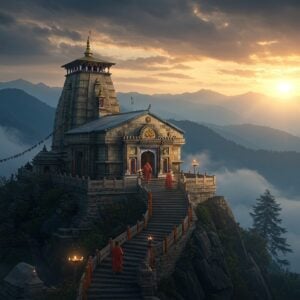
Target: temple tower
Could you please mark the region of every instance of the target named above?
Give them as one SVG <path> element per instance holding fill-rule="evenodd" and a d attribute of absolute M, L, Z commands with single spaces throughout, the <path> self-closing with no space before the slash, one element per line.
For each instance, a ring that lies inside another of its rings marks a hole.
<path fill-rule="evenodd" d="M 116 114 L 120 112 L 119 104 L 117 100 L 115 91 L 111 77 L 110 69 L 115 63 L 105 61 L 95 57 L 91 51 L 89 38 L 88 38 L 85 52 L 83 57 L 75 60 L 62 66 L 67 72 L 63 89 L 56 112 L 52 149 L 59 152 L 64 151 L 65 144 L 64 139 L 65 132 L 73 128 L 75 128 L 105 115 Z"/>

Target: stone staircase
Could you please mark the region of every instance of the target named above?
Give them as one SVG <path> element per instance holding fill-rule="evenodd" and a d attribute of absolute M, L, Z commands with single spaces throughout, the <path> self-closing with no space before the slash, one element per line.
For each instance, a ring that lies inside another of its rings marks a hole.
<path fill-rule="evenodd" d="M 124 253 L 124 266 L 122 274 L 113 274 L 112 270 L 111 257 L 106 258 L 96 269 L 93 274 L 93 278 L 88 293 L 88 299 L 100 299 L 107 300 L 112 299 L 116 300 L 121 299 L 129 299 L 131 300 L 142 299 L 141 292 L 138 283 L 137 273 L 140 266 L 145 257 L 147 249 L 147 236 L 152 235 L 154 244 L 162 241 L 165 237 L 171 233 L 175 225 L 179 225 L 187 214 L 187 205 L 184 193 L 176 188 L 166 190 L 164 186 L 164 180 L 160 179 L 153 179 L 147 187 L 152 191 L 152 200 L 153 214 L 147 228 L 134 237 L 129 241 L 125 242 L 122 246 Z"/>

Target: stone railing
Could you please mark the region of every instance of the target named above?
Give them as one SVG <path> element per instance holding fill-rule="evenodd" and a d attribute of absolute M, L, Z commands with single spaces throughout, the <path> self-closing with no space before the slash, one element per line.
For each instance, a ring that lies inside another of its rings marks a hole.
<path fill-rule="evenodd" d="M 198 187 L 203 188 L 211 186 L 216 186 L 216 176 L 214 175 L 199 174 L 181 173 L 179 176 L 179 183 L 182 185 L 188 186 L 191 185 Z"/>
<path fill-rule="evenodd" d="M 216 176 L 212 176 L 204 174 L 199 174 L 181 173 L 178 178 L 178 186 L 181 190 L 189 195 L 190 200 L 191 204 L 195 206 L 199 203 L 206 201 L 209 198 L 215 196 L 216 188 Z"/>
<path fill-rule="evenodd" d="M 193 215 L 192 205 L 190 203 L 188 194 L 185 192 L 185 196 L 187 204 L 187 214 L 180 224 L 174 227 L 172 231 L 160 242 L 152 245 L 152 240 L 148 245 L 148 250 L 145 258 L 140 266 L 138 278 L 144 300 L 147 299 L 155 295 L 157 285 L 161 278 L 171 274 L 178 258 L 185 245 L 186 240 L 192 229 Z M 170 261 L 168 254 L 173 251 L 172 259 Z"/>
<path fill-rule="evenodd" d="M 89 180 L 88 183 L 88 189 L 89 193 L 91 193 L 106 190 L 120 190 L 118 191 L 125 190 L 136 190 L 138 187 L 138 183 L 136 178 L 123 177 L 123 179 L 104 179 L 106 178 L 99 180 Z"/>
<path fill-rule="evenodd" d="M 139 233 L 148 226 L 148 223 L 152 215 L 152 194 L 144 187 L 138 185 L 140 194 L 143 199 L 147 199 L 147 209 L 145 213 L 142 217 L 142 221 L 137 220 L 136 224 L 132 226 L 128 226 L 126 230 L 115 238 L 110 240 L 106 246 L 100 250 L 96 250 L 95 256 L 90 256 L 88 260 L 83 274 L 80 279 L 78 292 L 76 300 L 83 300 L 87 299 L 87 292 L 90 285 L 93 277 L 93 273 L 97 266 L 101 264 L 104 259 L 111 255 L 111 251 L 117 241 L 121 245 L 132 238 Z"/>
<path fill-rule="evenodd" d="M 92 180 L 88 177 L 73 176 L 70 174 L 63 173 L 65 174 L 52 174 L 51 176 L 53 183 L 61 187 L 73 190 L 83 190 L 90 193 L 104 191 L 114 190 L 119 191 L 128 190 L 132 190 L 136 191 L 138 188 L 138 182 L 136 178 L 125 177 L 122 179 L 106 179 L 106 178 L 99 180 Z"/>
<path fill-rule="evenodd" d="M 58 186 L 70 190 L 77 190 L 86 191 L 88 190 L 88 186 L 89 178 L 85 177 L 71 176 L 73 175 L 69 174 L 63 173 L 65 174 L 51 174 L 51 178 L 53 183 Z"/>

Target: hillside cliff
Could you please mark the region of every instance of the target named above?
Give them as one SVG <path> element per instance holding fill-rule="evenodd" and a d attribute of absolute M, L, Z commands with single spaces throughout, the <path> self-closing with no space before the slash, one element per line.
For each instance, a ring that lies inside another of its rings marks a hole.
<path fill-rule="evenodd" d="M 215 197 L 197 206 L 196 213 L 198 218 L 195 229 L 181 256 L 176 265 L 175 270 L 171 277 L 162 280 L 159 289 L 158 295 L 161 300 L 174 299 L 197 300 L 216 299 L 241 299 L 245 300 L 249 299 L 264 300 L 273 299 L 267 284 L 260 269 L 250 253 L 246 248 L 241 234 L 241 230 L 239 226 L 235 221 L 234 217 L 229 207 L 223 197 Z"/>

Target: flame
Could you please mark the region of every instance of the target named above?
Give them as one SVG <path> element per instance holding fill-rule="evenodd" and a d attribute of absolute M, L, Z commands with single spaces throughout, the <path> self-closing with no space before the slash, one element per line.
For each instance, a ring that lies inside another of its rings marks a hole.
<path fill-rule="evenodd" d="M 81 256 L 73 255 L 74 256 L 69 257 L 71 256 L 68 257 L 68 261 L 73 262 L 82 262 L 84 258 L 85 257 Z"/>

